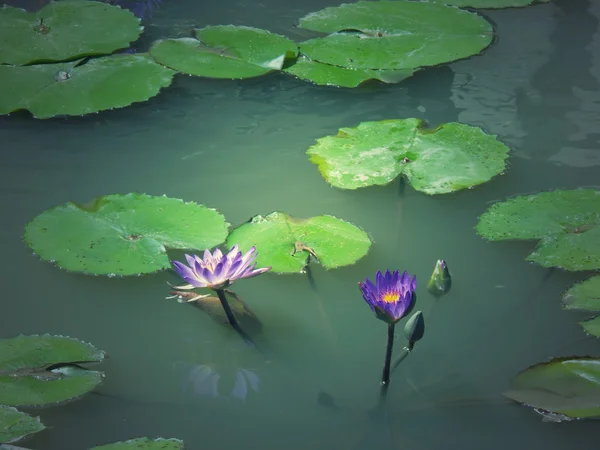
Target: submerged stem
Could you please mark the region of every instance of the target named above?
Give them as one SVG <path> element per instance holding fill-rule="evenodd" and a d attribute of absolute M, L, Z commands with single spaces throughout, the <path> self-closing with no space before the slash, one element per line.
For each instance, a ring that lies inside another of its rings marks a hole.
<path fill-rule="evenodd" d="M 226 297 L 224 289 L 215 289 L 216 292 L 229 322 L 234 329 L 242 338 L 247 344 L 257 349 L 258 349 L 256 345 L 250 336 L 242 329 L 234 315 L 232 310 Z"/>
<path fill-rule="evenodd" d="M 382 373 L 381 389 L 380 394 L 381 397 L 385 397 L 387 393 L 388 388 L 390 379 L 390 371 L 392 354 L 394 339 L 395 324 L 388 324 L 388 332 L 386 352 L 384 365 Z"/>

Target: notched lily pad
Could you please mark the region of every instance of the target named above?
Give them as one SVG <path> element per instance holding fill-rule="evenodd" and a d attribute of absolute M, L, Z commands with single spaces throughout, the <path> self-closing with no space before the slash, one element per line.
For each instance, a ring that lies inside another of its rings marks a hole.
<path fill-rule="evenodd" d="M 395 70 L 359 70 L 329 65 L 314 61 L 302 56 L 292 65 L 283 71 L 303 80 L 312 82 L 318 85 L 333 86 L 349 88 L 353 88 L 358 86 L 364 82 L 370 80 L 377 80 L 386 83 L 397 83 L 413 75 L 417 69 Z"/>
<path fill-rule="evenodd" d="M 57 2 L 51 1 L 36 12 L 28 12 L 24 10 L 4 5 L 0 10 L 0 64 L 22 65 L 40 62 L 63 61 L 92 55 L 109 54 L 118 49 L 129 47 L 130 43 L 137 40 L 142 31 L 139 20 L 129 11 L 103 2 L 62 0 Z"/>
<path fill-rule="evenodd" d="M 0 405 L 0 445 L 17 441 L 28 435 L 44 430 L 45 426 L 41 422 L 39 417 L 34 417 L 19 411 L 15 408 L 4 405 Z"/>
<path fill-rule="evenodd" d="M 90 450 L 182 450 L 185 448 L 182 440 L 171 438 L 167 439 L 163 438 L 153 438 L 143 437 L 94 447 Z"/>
<path fill-rule="evenodd" d="M 91 345 L 69 337 L 45 335 L 22 336 L 0 340 L 0 404 L 15 406 L 40 406 L 59 403 L 79 397 L 95 388 L 102 381 L 103 373 L 82 368 L 80 364 L 103 361 L 105 354 Z"/>
<path fill-rule="evenodd" d="M 492 241 L 505 240 L 540 240 L 535 249 L 526 259 L 546 267 L 560 267 L 569 271 L 586 270 L 594 270 L 600 268 L 600 191 L 595 189 L 577 189 L 573 190 L 558 190 L 517 197 L 493 204 L 480 218 L 476 227 L 478 234 Z"/>
<path fill-rule="evenodd" d="M 402 174 L 416 190 L 430 194 L 439 194 L 452 192 L 482 184 L 503 171 L 509 149 L 492 135 L 485 134 L 480 128 L 458 123 L 446 123 L 434 129 L 427 129 L 423 120 L 413 118 L 360 123 L 357 128 L 341 128 L 337 135 L 323 137 L 307 150 L 311 162 L 317 165 L 321 174 L 333 186 L 345 189 L 353 189 L 375 185 L 386 185 Z"/>
<path fill-rule="evenodd" d="M 63 269 L 91 274 L 114 275 L 129 275 L 153 272 L 171 267 L 166 248 L 201 250 L 211 248 L 223 242 L 227 236 L 228 224 L 220 213 L 205 206 L 172 198 L 135 193 L 125 195 L 113 194 L 99 197 L 86 206 L 70 202 L 47 210 L 32 220 L 26 227 L 24 237 L 25 241 L 41 259 L 54 262 Z"/>
<path fill-rule="evenodd" d="M 254 245 L 257 249 L 257 267 L 271 266 L 273 272 L 282 273 L 302 272 L 311 257 L 328 269 L 352 264 L 367 254 L 372 242 L 366 232 L 354 225 L 329 215 L 318 216 L 307 219 L 298 219 L 281 212 L 274 212 L 266 216 L 258 215 L 233 230 L 227 240 L 227 246 L 231 249 L 236 243 L 244 253 Z"/>
<path fill-rule="evenodd" d="M 423 66 L 431 66 L 475 55 L 491 44 L 493 37 L 492 25 L 479 15 L 450 6 L 426 2 L 404 1 L 359 1 L 311 13 L 300 19 L 299 27 L 332 34 L 326 37 L 312 39 L 299 44 L 301 53 L 313 60 L 332 65 L 356 69 L 412 69 Z"/>
<path fill-rule="evenodd" d="M 50 118 L 57 115 L 83 115 L 109 109 L 125 107 L 135 102 L 145 101 L 159 93 L 160 89 L 170 85 L 175 72 L 154 62 L 147 54 L 118 54 L 89 60 L 83 64 L 79 61 L 65 63 L 24 66 L 0 66 L 0 115 L 19 110 L 29 110 L 36 118 Z"/>
<path fill-rule="evenodd" d="M 577 357 L 555 358 L 548 362 L 538 364 L 530 367 L 516 376 L 511 383 L 511 390 L 505 393 L 505 396 L 525 405 L 554 413 L 563 414 L 571 418 L 593 418 L 600 417 L 600 358 L 587 357 Z"/>
<path fill-rule="evenodd" d="M 563 304 L 565 309 L 595 312 L 600 312 L 600 276 L 596 276 L 584 281 L 576 284 L 569 289 L 563 296 Z M 590 320 L 579 322 L 587 332 L 597 337 L 600 337 L 600 315 Z"/>
<path fill-rule="evenodd" d="M 220 26 L 209 26 L 202 29 L 196 29 L 194 38 L 167 39 L 156 41 L 150 49 L 150 54 L 157 62 L 180 72 L 191 75 L 218 78 L 236 79 L 254 77 L 265 74 L 274 70 L 280 70 L 287 58 L 295 58 L 298 51 L 297 45 L 286 37 L 271 33 L 265 30 L 243 26 L 224 25 Z"/>

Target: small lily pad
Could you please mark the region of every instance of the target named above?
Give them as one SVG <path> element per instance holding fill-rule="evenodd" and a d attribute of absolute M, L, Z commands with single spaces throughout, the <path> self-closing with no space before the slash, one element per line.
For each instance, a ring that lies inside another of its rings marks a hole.
<path fill-rule="evenodd" d="M 242 26 L 225 25 L 223 26 L 211 26 L 195 30 L 195 38 L 166 39 L 157 41 L 151 47 L 150 54 L 157 62 L 180 72 L 192 75 L 216 78 L 236 79 L 254 77 L 282 68 L 286 58 L 295 58 L 298 51 L 297 45 L 286 37 L 271 33 L 265 30 Z"/>
<path fill-rule="evenodd" d="M 87 370 L 79 366 L 80 364 L 103 361 L 105 354 L 91 345 L 69 337 L 45 335 L 21 336 L 8 339 L 0 339 L 0 404 L 15 406 L 41 406 L 59 403 L 79 397 L 95 388 L 102 380 L 103 376 L 101 372 Z"/>
<path fill-rule="evenodd" d="M 600 311 L 600 276 L 596 276 L 584 281 L 576 284 L 569 289 L 563 296 L 563 302 L 565 309 L 587 311 L 596 312 Z M 587 332 L 597 337 L 600 337 L 600 316 L 590 320 L 581 322 L 580 323 Z"/>
<path fill-rule="evenodd" d="M 48 118 L 58 115 L 83 115 L 109 109 L 125 107 L 135 102 L 145 101 L 159 93 L 160 89 L 170 85 L 175 72 L 156 63 L 147 54 L 119 54 L 110 56 L 92 59 L 82 64 L 78 61 L 65 63 L 24 66 L 0 66 L 0 115 L 23 109 L 28 110 L 37 118 Z"/>
<path fill-rule="evenodd" d="M 586 270 L 594 270 L 600 268 L 600 191 L 595 189 L 576 189 L 574 190 L 558 190 L 517 197 L 493 204 L 480 218 L 476 228 L 479 234 L 489 240 L 495 241 L 504 240 L 539 240 L 537 247 L 526 259 L 546 267 L 560 267 L 569 271 Z"/>
<path fill-rule="evenodd" d="M 89 1 L 74 1 L 62 0 L 57 2 L 51 1 L 36 12 L 28 12 L 24 10 L 4 5 L 0 10 L 0 63 L 4 64 L 21 65 L 42 62 L 63 61 L 92 55 L 109 54 L 118 49 L 129 47 L 130 43 L 137 40 L 143 29 L 140 25 L 140 20 L 129 11 L 103 2 Z"/>
<path fill-rule="evenodd" d="M 90 450 L 184 450 L 184 445 L 183 441 L 176 439 L 155 438 L 155 439 L 144 437 L 125 441 L 118 442 L 94 447 Z"/>
<path fill-rule="evenodd" d="M 1 444 L 15 442 L 30 434 L 36 433 L 45 429 L 45 427 L 40 421 L 39 417 L 34 417 L 19 411 L 15 408 L 4 405 L 0 405 L 0 447 L 1 449 Z"/>
<path fill-rule="evenodd" d="M 24 237 L 25 241 L 41 259 L 54 262 L 63 269 L 90 274 L 115 275 L 129 275 L 153 272 L 171 267 L 166 248 L 202 250 L 211 248 L 223 242 L 227 236 L 228 224 L 220 213 L 205 206 L 172 198 L 135 193 L 125 194 L 112 194 L 97 198 L 87 205 L 81 205 L 70 202 L 50 209 L 37 216 L 26 227 Z"/>
<path fill-rule="evenodd" d="M 324 178 L 333 186 L 345 189 L 354 189 L 368 186 L 388 184 L 400 175 L 405 176 L 414 189 L 429 194 L 439 194 L 452 192 L 482 184 L 503 171 L 509 149 L 492 135 L 485 134 L 480 128 L 458 123 L 446 123 L 435 129 L 427 129 L 423 120 L 412 118 L 360 123 L 357 128 L 341 128 L 337 135 L 323 137 L 307 150 L 311 162 L 317 165 Z"/>
<path fill-rule="evenodd" d="M 350 69 L 317 62 L 302 56 L 292 65 L 283 71 L 304 80 L 309 81 L 319 85 L 353 88 L 368 80 L 377 80 L 387 83 L 397 83 L 413 75 L 417 69 L 397 70 L 364 70 Z"/>
<path fill-rule="evenodd" d="M 516 376 L 511 383 L 511 390 L 505 393 L 505 396 L 525 405 L 554 413 L 560 413 L 572 418 L 585 418 L 600 417 L 600 359 L 591 357 L 569 357 L 565 358 L 555 358 L 548 362 L 538 364 L 530 367 Z"/>
<path fill-rule="evenodd" d="M 440 3 L 448 5 L 452 5 L 464 8 L 464 7 L 483 9 L 495 9 L 517 7 L 523 7 L 535 4 L 548 2 L 551 0 L 426 0 L 435 3 Z"/>
<path fill-rule="evenodd" d="M 299 26 L 306 29 L 334 34 L 321 38 L 312 39 L 299 44 L 301 53 L 313 60 L 328 64 L 356 69 L 413 69 L 418 67 L 435 65 L 475 55 L 490 45 L 493 39 L 493 26 L 481 16 L 455 7 L 435 3 L 408 1 L 359 1 L 325 9 L 311 13 L 301 19 Z"/>
<path fill-rule="evenodd" d="M 366 232 L 354 225 L 329 215 L 318 216 L 307 219 L 298 219 L 281 212 L 274 212 L 266 216 L 258 215 L 233 230 L 226 241 L 229 249 L 237 243 L 243 253 L 255 245 L 258 253 L 256 262 L 258 267 L 272 267 L 272 272 L 283 273 L 298 273 L 303 271 L 311 256 L 328 269 L 352 264 L 367 254 L 372 242 Z"/>

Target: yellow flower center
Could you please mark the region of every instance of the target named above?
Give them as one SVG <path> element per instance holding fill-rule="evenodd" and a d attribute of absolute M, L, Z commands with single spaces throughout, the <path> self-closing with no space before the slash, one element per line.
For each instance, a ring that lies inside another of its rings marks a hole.
<path fill-rule="evenodd" d="M 398 292 L 388 292 L 382 295 L 382 300 L 387 303 L 394 303 L 398 302 L 400 296 Z"/>

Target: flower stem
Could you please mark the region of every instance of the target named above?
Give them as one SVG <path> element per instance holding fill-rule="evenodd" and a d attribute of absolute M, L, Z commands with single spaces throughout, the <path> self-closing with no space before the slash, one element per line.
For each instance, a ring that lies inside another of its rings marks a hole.
<path fill-rule="evenodd" d="M 381 397 L 385 397 L 387 393 L 388 385 L 389 387 L 391 362 L 394 339 L 395 324 L 388 324 L 388 335 L 384 366 L 382 371 L 381 392 L 380 390 Z"/>
<path fill-rule="evenodd" d="M 225 294 L 224 289 L 215 289 L 216 292 L 223 308 L 227 317 L 229 322 L 234 329 L 242 338 L 247 344 L 257 349 L 258 349 L 256 345 L 250 336 L 242 329 L 234 315 Z"/>

